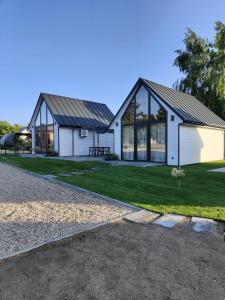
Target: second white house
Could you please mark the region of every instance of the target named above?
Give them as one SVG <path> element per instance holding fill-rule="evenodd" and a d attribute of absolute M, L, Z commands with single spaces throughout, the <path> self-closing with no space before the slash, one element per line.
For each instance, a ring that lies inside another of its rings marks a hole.
<path fill-rule="evenodd" d="M 114 132 L 114 150 L 122 160 L 159 162 L 171 165 L 183 165 L 224 159 L 224 142 L 225 122 L 194 97 L 190 95 L 161 85 L 145 79 L 139 78 L 109 126 Z"/>

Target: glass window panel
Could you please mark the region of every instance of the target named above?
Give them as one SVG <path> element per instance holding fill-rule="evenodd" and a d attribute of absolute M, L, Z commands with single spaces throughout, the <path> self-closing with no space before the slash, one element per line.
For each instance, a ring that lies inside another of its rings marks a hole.
<path fill-rule="evenodd" d="M 166 112 L 157 102 L 152 96 L 151 98 L 151 104 L 150 111 L 151 115 L 150 117 L 151 121 L 155 121 L 155 122 L 157 121 L 162 122 L 166 121 Z"/>
<path fill-rule="evenodd" d="M 53 123 L 53 118 L 48 108 L 47 109 L 47 123 L 48 125 L 52 125 Z"/>
<path fill-rule="evenodd" d="M 148 92 L 142 85 L 141 87 L 138 91 L 136 95 L 136 120 L 139 121 L 147 120 L 148 118 Z"/>
<path fill-rule="evenodd" d="M 134 160 L 134 126 L 124 126 L 122 130 L 122 134 L 123 146 L 122 144 L 123 158 L 125 160 Z"/>
<path fill-rule="evenodd" d="M 48 126 L 47 129 L 47 148 L 49 151 L 53 151 L 54 149 L 54 137 L 53 130 L 53 126 Z"/>
<path fill-rule="evenodd" d="M 46 104 L 44 101 L 41 106 L 41 125 L 46 125 L 47 124 L 46 119 L 47 118 L 46 113 Z"/>
<path fill-rule="evenodd" d="M 151 125 L 151 161 L 156 162 L 165 162 L 166 160 L 166 124 L 164 123 L 156 123 Z"/>
<path fill-rule="evenodd" d="M 40 110 L 36 119 L 35 126 L 40 126 Z"/>
<path fill-rule="evenodd" d="M 42 153 L 46 153 L 47 140 L 47 136 L 46 127 L 44 126 L 45 127 L 41 127 L 41 151 Z"/>
<path fill-rule="evenodd" d="M 41 151 L 41 133 L 40 128 L 36 128 L 35 131 L 35 151 L 36 153 L 40 153 Z"/>
<path fill-rule="evenodd" d="M 127 125 L 135 123 L 134 122 L 134 100 L 132 100 L 127 108 L 127 109 L 124 115 L 123 114 L 122 123 L 123 124 L 125 125 L 126 123 Z"/>
<path fill-rule="evenodd" d="M 137 127 L 137 160 L 147 160 L 147 126 L 142 126 L 144 127 Z"/>

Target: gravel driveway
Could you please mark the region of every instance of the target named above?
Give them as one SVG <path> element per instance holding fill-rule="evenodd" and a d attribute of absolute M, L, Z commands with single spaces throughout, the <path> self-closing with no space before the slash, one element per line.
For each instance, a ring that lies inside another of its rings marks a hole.
<path fill-rule="evenodd" d="M 131 209 L 112 201 L 71 188 L 36 177 L 16 168 L 4 164 L 0 164 L 0 258 L 34 247 L 53 240 L 85 230 L 103 222 L 116 218 L 131 212 Z"/>

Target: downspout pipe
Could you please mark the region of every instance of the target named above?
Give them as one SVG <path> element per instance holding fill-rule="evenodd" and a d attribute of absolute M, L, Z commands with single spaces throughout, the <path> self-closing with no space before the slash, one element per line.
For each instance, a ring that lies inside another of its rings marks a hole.
<path fill-rule="evenodd" d="M 180 127 L 182 124 L 183 123 L 179 123 L 178 126 L 178 167 L 180 167 Z"/>

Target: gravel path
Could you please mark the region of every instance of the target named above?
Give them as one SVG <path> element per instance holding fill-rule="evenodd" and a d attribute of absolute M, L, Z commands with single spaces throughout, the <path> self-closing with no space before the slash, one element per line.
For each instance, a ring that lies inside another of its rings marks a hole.
<path fill-rule="evenodd" d="M 73 234 L 79 231 L 87 229 L 101 223 L 121 216 L 132 211 L 132 210 L 126 207 L 121 204 L 108 201 L 106 199 L 75 190 L 31 175 L 19 169 L 0 163 L 0 258 L 22 251 L 65 236 Z"/>

